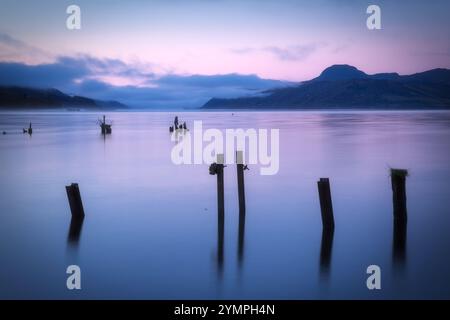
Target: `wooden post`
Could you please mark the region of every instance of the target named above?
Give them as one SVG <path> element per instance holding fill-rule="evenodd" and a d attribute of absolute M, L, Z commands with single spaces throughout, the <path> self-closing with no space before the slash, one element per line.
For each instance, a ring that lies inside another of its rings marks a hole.
<path fill-rule="evenodd" d="M 224 162 L 224 155 L 222 154 L 218 154 L 217 157 L 217 165 L 216 169 L 217 177 L 217 184 L 218 206 L 218 214 L 219 220 L 223 221 L 224 219 L 224 178 L 223 174 Z"/>
<path fill-rule="evenodd" d="M 245 198 L 244 177 L 244 166 L 243 155 L 243 151 L 238 151 L 236 152 L 237 174 L 238 190 L 239 204 L 239 213 L 241 214 L 245 214 L 246 207 L 245 204 Z"/>
<path fill-rule="evenodd" d="M 80 193 L 79 188 L 77 183 L 73 183 L 69 186 L 66 186 L 66 190 L 70 206 L 72 217 L 80 219 L 84 218 L 84 211 L 83 207 Z"/>
<path fill-rule="evenodd" d="M 320 202 L 323 227 L 323 228 L 334 229 L 334 220 L 332 204 L 330 187 L 329 178 L 321 178 L 318 182 L 318 187 Z"/>
<path fill-rule="evenodd" d="M 394 219 L 398 220 L 407 221 L 407 215 L 406 194 L 406 188 L 405 186 L 406 178 L 408 175 L 408 171 L 404 169 L 391 169 L 391 180 L 393 195 L 393 205 Z"/>
<path fill-rule="evenodd" d="M 217 255 L 219 272 L 221 273 L 223 267 L 224 245 L 224 179 L 223 175 L 224 161 L 224 154 L 217 154 L 217 163 L 210 164 L 209 171 L 210 175 L 217 175 L 217 187 L 218 209 L 218 257 Z"/>
<path fill-rule="evenodd" d="M 104 114 L 103 116 L 103 120 L 101 126 L 101 130 L 102 134 L 106 135 L 106 118 Z"/>

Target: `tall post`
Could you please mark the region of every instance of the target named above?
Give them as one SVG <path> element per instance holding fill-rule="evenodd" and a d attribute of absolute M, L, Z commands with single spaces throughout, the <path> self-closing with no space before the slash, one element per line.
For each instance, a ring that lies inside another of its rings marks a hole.
<path fill-rule="evenodd" d="M 224 154 L 217 154 L 217 163 L 210 164 L 209 171 L 210 175 L 217 175 L 217 188 L 218 210 L 218 253 L 217 257 L 218 263 L 219 274 L 221 274 L 223 269 L 224 245 L 224 179 L 223 175 L 224 161 Z"/>
<path fill-rule="evenodd" d="M 237 176 L 238 189 L 239 211 L 239 217 L 238 240 L 238 261 L 240 266 L 242 264 L 244 248 L 245 221 L 246 208 L 245 203 L 245 197 L 244 176 L 244 172 L 245 168 L 244 164 L 243 151 L 236 151 Z"/>
<path fill-rule="evenodd" d="M 243 155 L 243 151 L 238 151 L 236 152 L 237 174 L 238 190 L 239 206 L 239 213 L 241 214 L 245 214 L 246 207 L 245 204 L 245 198 L 244 177 L 244 166 Z"/>
<path fill-rule="evenodd" d="M 77 183 L 73 183 L 69 186 L 66 186 L 66 190 L 70 207 L 72 216 L 73 218 L 82 219 L 85 217 L 83 206 L 80 193 L 79 188 Z"/>
<path fill-rule="evenodd" d="M 217 184 L 218 206 L 218 214 L 219 220 L 223 221 L 224 219 L 224 178 L 223 174 L 224 162 L 224 155 L 222 154 L 218 154 L 217 157 Z"/>
<path fill-rule="evenodd" d="M 393 195 L 393 207 L 394 219 L 406 222 L 407 220 L 406 190 L 405 184 L 406 182 L 406 178 L 408 175 L 408 171 L 404 169 L 391 169 L 391 180 Z"/>
<path fill-rule="evenodd" d="M 323 228 L 326 229 L 334 229 L 335 223 L 334 225 L 334 220 L 332 204 L 330 187 L 329 178 L 321 178 L 318 182 L 318 187 L 322 218 Z"/>
<path fill-rule="evenodd" d="M 220 275 L 223 271 L 224 251 L 224 178 L 223 174 L 224 162 L 224 154 L 217 154 L 217 181 L 218 203 L 218 266 Z"/>

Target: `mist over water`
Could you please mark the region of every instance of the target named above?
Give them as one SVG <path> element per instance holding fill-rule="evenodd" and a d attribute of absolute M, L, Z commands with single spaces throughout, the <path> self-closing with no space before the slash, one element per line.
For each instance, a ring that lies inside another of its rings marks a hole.
<path fill-rule="evenodd" d="M 72 112 L 0 113 L 0 131 L 7 131 L 0 138 L 0 298 L 245 299 L 450 298 L 450 275 L 447 271 L 450 261 L 450 112 L 391 112 L 323 111 L 319 112 L 107 112 L 106 119 L 113 122 L 111 135 L 102 136 L 96 121 L 103 114 Z M 218 241 L 216 177 L 209 175 L 208 165 L 173 165 L 170 155 L 173 145 L 168 128 L 176 115 L 190 127 L 194 120 L 202 120 L 204 128 L 280 129 L 280 166 L 277 175 L 261 176 L 258 164 L 245 171 L 246 221 L 239 221 L 236 169 L 233 165 L 225 167 L 225 218 L 223 242 Z M 391 186 L 389 172 L 390 167 L 408 169 L 410 174 L 406 182 L 408 213 L 407 230 L 394 230 Z M 330 178 L 336 228 L 333 234 L 323 234 L 317 185 L 320 177 Z M 73 182 L 79 183 L 86 217 L 82 223 L 72 222 L 65 186 Z M 366 286 L 366 268 L 372 264 L 380 265 L 382 274 L 382 291 L 369 291 Z M 66 267 L 72 264 L 81 266 L 82 291 L 69 291 L 66 287 Z M 33 125 L 32 136 L 21 133 L 31 121 Z"/>

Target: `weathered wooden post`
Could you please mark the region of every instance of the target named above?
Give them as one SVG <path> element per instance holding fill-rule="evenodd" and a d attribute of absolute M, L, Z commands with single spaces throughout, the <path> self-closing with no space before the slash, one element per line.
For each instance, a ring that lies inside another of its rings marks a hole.
<path fill-rule="evenodd" d="M 28 131 L 29 136 L 30 134 L 31 136 L 33 131 L 32 127 L 32 123 L 30 121 Z"/>
<path fill-rule="evenodd" d="M 244 248 L 245 222 L 246 207 L 245 202 L 245 192 L 244 175 L 244 171 L 247 170 L 247 166 L 244 164 L 243 151 L 236 151 L 237 176 L 238 188 L 239 212 L 239 217 L 238 240 L 238 261 L 240 265 L 242 263 Z"/>
<path fill-rule="evenodd" d="M 329 179 L 327 178 L 321 178 L 318 182 L 318 187 L 320 203 L 322 219 L 323 227 L 325 229 L 334 229 L 335 224 L 334 223 L 334 219 L 333 212 L 331 195 Z"/>
<path fill-rule="evenodd" d="M 104 136 L 106 133 L 106 118 L 104 114 L 103 116 L 103 120 L 101 124 L 101 131 Z"/>
<path fill-rule="evenodd" d="M 224 247 L 224 179 L 223 175 L 224 161 L 224 154 L 217 154 L 217 163 L 210 164 L 209 171 L 210 175 L 217 175 L 217 187 L 218 209 L 218 254 L 217 258 L 219 271 L 222 272 L 223 265 Z"/>
<path fill-rule="evenodd" d="M 408 171 L 404 169 L 391 169 L 391 180 L 393 195 L 393 205 L 394 219 L 396 220 L 407 221 L 407 215 L 406 194 L 406 188 L 405 186 L 406 178 L 408 175 Z"/>
<path fill-rule="evenodd" d="M 238 190 L 239 206 L 239 210 L 240 214 L 245 214 L 246 207 L 245 204 L 245 198 L 244 177 L 244 171 L 246 167 L 245 165 L 244 167 L 243 151 L 237 151 L 236 154 L 237 174 Z"/>
<path fill-rule="evenodd" d="M 224 155 L 222 154 L 218 154 L 217 157 L 217 163 L 214 163 L 210 165 L 209 169 L 209 173 L 212 175 L 217 175 L 217 187 L 218 207 L 218 212 L 219 220 L 224 218 L 224 179 L 223 175 L 224 161 Z"/>
<path fill-rule="evenodd" d="M 103 115 L 103 120 L 99 120 L 99 122 L 101 129 L 101 133 L 104 135 L 113 133 L 112 132 L 112 124 L 107 124 L 106 121 L 106 117 L 107 116 Z"/>
<path fill-rule="evenodd" d="M 71 212 L 73 218 L 82 219 L 85 217 L 83 206 L 80 193 L 79 188 L 77 183 L 73 183 L 69 186 L 66 186 L 66 190 L 70 206 Z"/>

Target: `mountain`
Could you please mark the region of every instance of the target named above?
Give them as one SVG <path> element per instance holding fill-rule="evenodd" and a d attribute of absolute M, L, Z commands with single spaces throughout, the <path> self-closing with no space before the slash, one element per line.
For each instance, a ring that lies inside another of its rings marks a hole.
<path fill-rule="evenodd" d="M 107 109 L 117 109 L 126 108 L 126 106 L 116 101 L 108 101 L 96 100 L 80 96 L 71 96 L 55 89 L 42 89 L 11 86 L 0 86 L 0 108 L 5 109 L 24 109 L 47 108 L 53 109 L 60 108 Z"/>
<path fill-rule="evenodd" d="M 344 80 L 365 79 L 391 80 L 399 79 L 401 76 L 397 73 L 381 73 L 369 75 L 353 66 L 344 64 L 342 65 L 334 65 L 325 69 L 318 77 L 311 80 L 308 82 L 315 81 L 340 81 Z"/>
<path fill-rule="evenodd" d="M 355 67 L 347 65 L 335 65 L 325 69 L 319 76 L 311 81 L 338 81 L 354 79 L 366 79 L 370 77 L 367 74 L 359 70 Z"/>
<path fill-rule="evenodd" d="M 352 66 L 346 65 L 334 65 L 324 70 L 318 77 L 294 87 L 282 88 L 265 91 L 264 95 L 231 99 L 220 99 L 214 98 L 208 101 L 202 108 L 209 109 L 243 108 L 248 109 L 301 109 L 334 108 L 391 109 L 418 109 L 427 108 L 450 109 L 450 69 L 436 69 L 411 75 L 402 76 L 395 73 L 385 73 L 369 75 Z"/>

